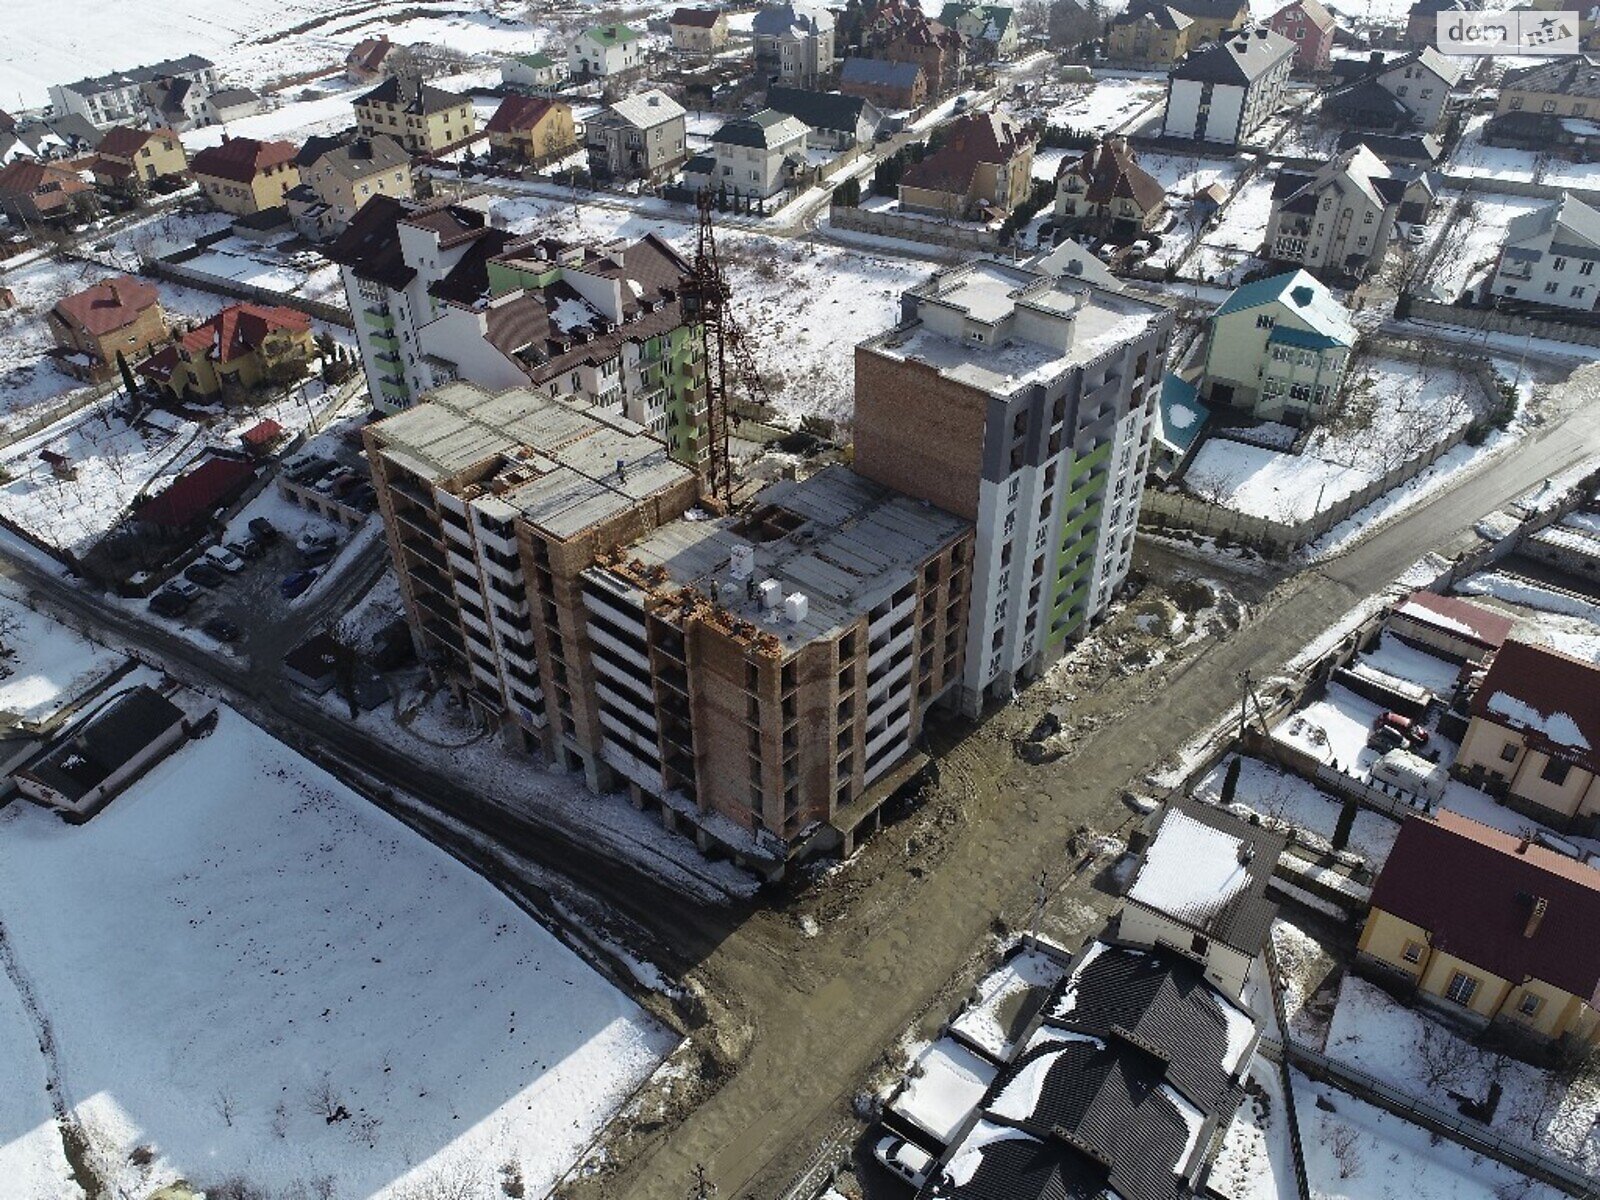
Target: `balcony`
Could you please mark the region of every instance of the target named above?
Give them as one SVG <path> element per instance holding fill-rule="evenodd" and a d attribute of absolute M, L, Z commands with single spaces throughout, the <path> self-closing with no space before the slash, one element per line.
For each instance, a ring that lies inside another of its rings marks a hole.
<path fill-rule="evenodd" d="M 448 563 L 443 553 L 429 541 L 416 538 L 408 538 L 402 537 L 401 542 L 402 549 L 412 555 L 417 559 L 430 565 L 442 572 L 448 571 Z"/>

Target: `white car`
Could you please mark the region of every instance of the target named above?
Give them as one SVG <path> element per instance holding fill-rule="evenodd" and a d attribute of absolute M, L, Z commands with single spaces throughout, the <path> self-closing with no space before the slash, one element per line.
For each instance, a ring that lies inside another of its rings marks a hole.
<path fill-rule="evenodd" d="M 933 1164 L 933 1157 L 922 1149 L 897 1136 L 889 1135 L 879 1139 L 874 1148 L 874 1155 L 885 1168 L 915 1188 L 920 1188 L 925 1184 L 928 1172 Z"/>
<path fill-rule="evenodd" d="M 224 546 L 216 545 L 207 548 L 203 553 L 202 558 L 210 564 L 228 573 L 238 573 L 245 570 L 246 564 L 242 558 Z"/>
<path fill-rule="evenodd" d="M 1425 232 L 1423 226 L 1416 224 L 1408 224 L 1400 227 L 1401 237 L 1409 245 L 1414 247 L 1422 245 L 1425 239 Z"/>

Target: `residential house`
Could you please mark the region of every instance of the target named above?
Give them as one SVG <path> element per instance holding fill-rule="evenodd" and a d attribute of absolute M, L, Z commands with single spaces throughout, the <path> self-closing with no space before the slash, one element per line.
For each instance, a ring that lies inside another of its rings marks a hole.
<path fill-rule="evenodd" d="M 1600 665 L 1525 642 L 1508 640 L 1499 648 L 1468 706 L 1469 724 L 1451 773 L 1499 797 L 1508 807 L 1551 824 L 1591 834 L 1600 822 L 1600 705 Z"/>
<path fill-rule="evenodd" d="M 1495 112 L 1483 131 L 1485 139 L 1494 143 L 1522 146 L 1544 151 L 1554 148 L 1577 158 L 1600 148 L 1600 132 L 1595 125 L 1600 116 L 1600 58 L 1589 54 L 1557 58 L 1530 66 L 1508 70 L 1502 78 Z"/>
<path fill-rule="evenodd" d="M 770 83 L 814 89 L 834 71 L 835 19 L 833 13 L 823 6 L 804 2 L 794 3 L 786 1 L 782 3 L 764 5 L 755 15 L 752 28 L 756 72 Z"/>
<path fill-rule="evenodd" d="M 1425 214 L 1431 203 L 1431 187 L 1424 172 L 1415 169 L 1393 170 L 1363 145 L 1358 144 L 1309 173 L 1281 169 L 1275 179 L 1266 231 L 1266 254 L 1271 259 L 1343 277 L 1362 278 L 1383 262 L 1397 217 L 1412 188 L 1423 194 L 1412 198 Z"/>
<path fill-rule="evenodd" d="M 1149 0 L 1139 0 L 1112 19 L 1106 45 L 1107 56 L 1112 62 L 1170 68 L 1187 54 L 1193 44 L 1191 33 L 1195 22 L 1174 7 Z"/>
<path fill-rule="evenodd" d="M 141 684 L 120 692 L 60 734 L 48 748 L 11 775 L 20 793 L 74 823 L 89 819 L 145 771 L 188 737 L 188 723 L 184 711 L 154 689 Z"/>
<path fill-rule="evenodd" d="M 296 146 L 287 141 L 261 141 L 248 137 L 225 138 L 221 144 L 198 151 L 191 162 L 190 171 L 201 193 L 218 209 L 240 217 L 285 205 L 287 193 L 300 183 Z"/>
<path fill-rule="evenodd" d="M 1407 46 L 1419 50 L 1425 47 L 1437 47 L 1437 31 L 1440 17 L 1458 13 L 1467 13 L 1483 8 L 1479 0 L 1415 0 L 1408 13 L 1404 39 Z"/>
<path fill-rule="evenodd" d="M 357 42 L 345 56 L 345 74 L 348 81 L 358 85 L 367 84 L 384 77 L 390 73 L 389 57 L 396 48 L 386 33 L 377 36 L 364 38 Z"/>
<path fill-rule="evenodd" d="M 881 56 L 891 61 L 915 63 L 921 67 L 928 82 L 930 96 L 946 94 L 959 86 L 965 58 L 963 41 L 958 33 L 922 16 L 920 9 L 915 9 L 910 19 L 893 29 L 893 35 L 881 49 Z"/>
<path fill-rule="evenodd" d="M 255 91 L 243 88 L 232 88 L 211 93 L 204 101 L 204 113 L 207 123 L 221 124 L 255 115 L 262 111 L 262 99 Z"/>
<path fill-rule="evenodd" d="M 512 95 L 503 99 L 485 127 L 492 159 L 534 164 L 542 164 L 575 152 L 580 146 L 570 105 L 552 98 Z"/>
<path fill-rule="evenodd" d="M 1488 289 L 1493 296 L 1583 312 L 1594 312 L 1600 305 L 1600 277 L 1596 274 L 1600 251 L 1600 212 L 1569 193 L 1530 212 L 1518 214 L 1507 223 L 1506 234 Z"/>
<path fill-rule="evenodd" d="M 1192 46 L 1198 46 L 1203 42 L 1223 40 L 1226 33 L 1246 28 L 1251 22 L 1252 18 L 1248 0 L 1170 0 L 1171 6 L 1191 20 L 1190 39 Z"/>
<path fill-rule="evenodd" d="M 130 366 L 152 348 L 166 341 L 168 328 L 155 285 L 125 275 L 104 281 L 60 299 L 50 310 L 46 319 L 58 350 L 57 360 L 66 370 L 80 378 L 98 383 L 118 376 L 117 356 L 120 351 Z"/>
<path fill-rule="evenodd" d="M 143 119 L 150 123 L 181 131 L 209 124 L 207 91 L 185 76 L 159 76 L 143 84 L 140 90 L 143 103 Z"/>
<path fill-rule="evenodd" d="M 1101 36 L 1102 22 L 1095 6 L 1088 0 L 1051 0 L 1048 11 L 1047 25 L 1049 46 L 1057 50 L 1072 50 Z"/>
<path fill-rule="evenodd" d="M 1384 627 L 1404 641 L 1414 644 L 1436 655 L 1480 665 L 1500 649 L 1512 630 L 1515 621 L 1503 614 L 1455 597 L 1421 590 L 1414 592 L 1388 614 Z"/>
<path fill-rule="evenodd" d="M 1146 822 L 1145 843 L 1138 853 L 1137 871 L 1109 935 L 1119 942 L 1142 947 L 1164 946 L 1203 963 L 1206 981 L 1234 1001 L 1240 1000 L 1268 940 L 1277 908 L 1265 895 L 1288 838 L 1213 806 L 1179 798 L 1166 804 Z"/>
<path fill-rule="evenodd" d="M 963 0 L 947 0 L 937 19 L 939 24 L 954 30 L 963 38 L 970 60 L 987 62 L 1009 60 L 1015 57 L 1020 46 L 1020 32 L 1012 7 Z"/>
<path fill-rule="evenodd" d="M 439 89 L 418 80 L 391 77 L 357 99 L 354 108 L 358 130 L 368 139 L 386 133 L 413 154 L 436 154 L 471 139 L 476 131 L 475 111 L 469 97 Z"/>
<path fill-rule="evenodd" d="M 102 131 L 81 115 L 68 115 L 18 121 L 12 131 L 0 131 L 0 166 L 20 158 L 30 158 L 43 161 L 65 159 L 92 152 L 102 139 Z"/>
<path fill-rule="evenodd" d="M 1200 401 L 1197 385 L 1169 371 L 1163 378 L 1156 421 L 1152 433 L 1151 477 L 1163 483 L 1181 472 L 1200 441 L 1200 436 L 1210 417 L 1210 408 Z"/>
<path fill-rule="evenodd" d="M 682 54 L 710 56 L 726 48 L 729 36 L 726 14 L 721 9 L 697 8 L 677 8 L 669 19 L 669 31 L 674 49 Z"/>
<path fill-rule="evenodd" d="M 842 93 L 870 101 L 884 110 L 905 110 L 918 108 L 929 99 L 929 87 L 926 75 L 918 64 L 862 57 L 852 57 L 844 60 L 841 70 L 839 88 Z"/>
<path fill-rule="evenodd" d="M 1306 74 L 1321 74 L 1329 69 L 1337 24 L 1332 15 L 1319 0 L 1292 0 L 1268 18 L 1268 26 L 1295 44 L 1294 71 Z"/>
<path fill-rule="evenodd" d="M 185 79 L 196 88 L 201 99 L 218 87 L 215 64 L 197 55 L 188 55 L 181 58 L 85 79 L 69 84 L 52 86 L 49 90 L 50 100 L 56 114 L 74 114 L 84 117 L 98 127 L 129 122 L 142 117 L 145 109 L 144 85 L 159 79 Z"/>
<path fill-rule="evenodd" d="M 1321 418 L 1338 397 L 1357 335 L 1346 310 L 1323 284 L 1301 269 L 1238 287 L 1211 318 L 1203 382 L 1204 398 L 1210 406 L 1243 409 L 1259 418 L 1298 425 Z"/>
<path fill-rule="evenodd" d="M 767 90 L 766 101 L 769 109 L 798 118 L 809 130 L 808 145 L 843 150 L 872 144 L 883 120 L 880 110 L 865 97 L 835 92 L 822 92 L 774 85 Z"/>
<path fill-rule="evenodd" d="M 76 170 L 54 164 L 19 158 L 0 168 L 0 210 L 13 224 L 23 225 L 76 221 L 97 210 L 94 188 L 82 179 Z"/>
<path fill-rule="evenodd" d="M 622 23 L 592 26 L 580 32 L 569 47 L 568 64 L 570 77 L 580 81 L 594 78 L 613 79 L 636 71 L 643 66 L 645 45 L 639 32 Z"/>
<path fill-rule="evenodd" d="M 1263 26 L 1253 26 L 1231 33 L 1226 40 L 1202 45 L 1190 52 L 1170 71 L 1162 135 L 1171 138 L 1235 145 L 1245 141 L 1279 106 L 1293 64 L 1294 42 Z"/>
<path fill-rule="evenodd" d="M 120 125 L 108 130 L 89 161 L 97 186 L 127 195 L 137 196 L 147 191 L 157 180 L 181 178 L 187 174 L 188 161 L 180 139 L 169 129 L 141 129 Z"/>
<path fill-rule="evenodd" d="M 1020 680 L 1037 676 L 1104 615 L 1127 576 L 1150 452 L 1151 431 L 1173 323 L 1171 310 L 1062 275 L 982 259 L 943 271 L 902 295 L 902 322 L 856 346 L 854 471 L 973 522 L 976 528 L 964 665 L 957 703 L 974 716 L 987 700 L 1008 697 Z"/>
<path fill-rule="evenodd" d="M 728 120 L 711 137 L 709 149 L 692 161 L 685 174 L 685 185 L 694 190 L 711 190 L 742 198 L 769 198 L 784 190 L 807 165 L 808 127 L 796 117 L 768 108 L 752 115 Z"/>
<path fill-rule="evenodd" d="M 458 378 L 495 390 L 529 386 L 603 407 L 660 437 L 673 456 L 697 468 L 707 455 L 703 332 L 681 303 L 690 266 L 659 237 L 595 249 L 512 235 L 488 224 L 486 200 L 429 205 L 378 198 L 369 204 L 328 253 L 341 266 L 348 302 L 359 316 L 356 331 L 375 406 L 391 411 L 411 405 L 430 390 Z"/>
<path fill-rule="evenodd" d="M 1069 974 L 1051 988 L 1004 1056 L 1006 1060 L 972 1104 L 962 1090 L 939 1086 L 937 1107 L 943 1108 L 946 1138 L 922 1137 L 941 1147 L 922 1195 L 947 1200 L 1002 1200 L 1113 1197 L 1123 1200 L 1172 1200 L 1206 1193 L 1205 1180 L 1245 1094 L 1244 1081 L 1261 1036 L 1258 1022 L 1250 1013 L 1208 983 L 1187 956 L 1163 948 L 1148 950 L 1097 939 L 1074 957 Z"/>
<path fill-rule="evenodd" d="M 375 194 L 409 198 L 415 195 L 411 158 L 395 139 L 386 135 L 369 138 L 346 135 L 335 137 L 311 137 L 297 154 L 296 163 L 302 182 L 287 193 L 286 202 L 291 220 L 302 235 L 313 241 L 324 241 L 342 232 L 360 209 Z"/>
<path fill-rule="evenodd" d="M 637 180 L 654 185 L 669 179 L 687 159 L 685 109 L 657 88 L 619 100 L 585 122 L 585 145 L 591 174 L 599 181 Z"/>
<path fill-rule="evenodd" d="M 310 317 L 295 309 L 240 303 L 229 306 L 210 319 L 196 326 L 139 367 L 140 373 L 179 399 L 235 401 L 264 386 L 285 383 L 304 377 L 315 354 Z"/>
<path fill-rule="evenodd" d="M 1416 165 L 1424 167 L 1437 167 L 1444 156 L 1443 141 L 1435 134 L 1373 134 L 1355 128 L 1340 131 L 1335 148 L 1341 152 L 1364 144 L 1386 163 Z"/>
<path fill-rule="evenodd" d="M 970 112 L 949 125 L 945 144 L 905 170 L 899 185 L 899 199 L 902 209 L 962 219 L 1009 213 L 1028 198 L 1032 185 L 1031 173 L 1035 147 L 1035 139 L 998 113 Z"/>
<path fill-rule="evenodd" d="M 1506 833 L 1446 810 L 1406 818 L 1373 888 L 1371 905 L 1357 948 L 1360 963 L 1415 989 L 1415 996 L 1460 1023 L 1479 1029 L 1491 1026 L 1541 1042 L 1593 1043 L 1600 1023 L 1595 1007 L 1600 993 L 1600 952 L 1594 937 L 1600 921 L 1600 868 L 1529 836 Z"/>
<path fill-rule="evenodd" d="M 1396 58 L 1387 58 L 1380 52 L 1374 52 L 1367 64 L 1351 64 L 1356 70 L 1341 72 L 1344 82 L 1323 98 L 1320 115 L 1324 121 L 1347 125 L 1374 133 L 1405 132 L 1437 133 L 1444 123 L 1451 91 L 1461 80 L 1463 72 L 1458 60 L 1429 46 Z"/>
<path fill-rule="evenodd" d="M 566 77 L 566 63 L 541 51 L 529 54 L 516 56 L 504 61 L 501 66 L 502 79 L 505 84 L 534 91 L 544 91 L 556 89 Z"/>
<path fill-rule="evenodd" d="M 1106 138 L 1077 159 L 1063 159 L 1056 176 L 1055 213 L 1058 225 L 1073 229 L 1084 229 L 1126 240 L 1157 225 L 1166 211 L 1166 191 L 1161 182 L 1138 165 L 1136 155 L 1124 137 Z"/>

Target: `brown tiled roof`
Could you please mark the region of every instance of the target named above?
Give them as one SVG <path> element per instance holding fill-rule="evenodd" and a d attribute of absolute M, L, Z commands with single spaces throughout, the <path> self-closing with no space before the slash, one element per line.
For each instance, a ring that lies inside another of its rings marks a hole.
<path fill-rule="evenodd" d="M 29 196 L 52 184 L 58 184 L 65 195 L 91 190 L 90 185 L 82 181 L 75 172 L 55 165 L 28 159 L 17 159 L 0 169 L 0 196 Z"/>
<path fill-rule="evenodd" d="M 96 148 L 97 154 L 103 157 L 130 159 L 148 142 L 155 139 L 170 143 L 179 139 L 168 129 L 141 129 L 125 126 L 119 126 L 108 130 Z"/>
<path fill-rule="evenodd" d="M 1434 817 L 1412 816 L 1405 821 L 1373 889 L 1372 906 L 1427 930 L 1432 946 L 1516 984 L 1530 978 L 1545 981 L 1595 1004 L 1600 980 L 1600 869 L 1443 809 Z M 1542 900 L 1546 908 L 1531 936 L 1526 935 L 1537 903 Z"/>
<path fill-rule="evenodd" d="M 263 171 L 295 161 L 297 148 L 289 141 L 262 141 L 246 137 L 235 137 L 197 153 L 190 164 L 193 174 L 249 184 Z"/>
<path fill-rule="evenodd" d="M 1583 769 L 1600 775 L 1600 666 L 1540 646 L 1509 639 L 1497 650 L 1488 672 L 1470 702 L 1471 714 L 1518 731 L 1533 748 L 1578 763 Z"/>
<path fill-rule="evenodd" d="M 278 331 L 301 333 L 310 331 L 310 316 L 295 309 L 243 303 L 229 306 L 205 323 L 196 327 L 182 338 L 182 347 L 192 355 L 204 355 L 218 362 L 227 363 L 256 351 L 270 333 Z"/>
<path fill-rule="evenodd" d="M 1515 623 L 1512 618 L 1452 596 L 1443 596 L 1423 589 L 1411 594 L 1396 610 L 1410 619 L 1441 628 L 1453 635 L 1473 641 L 1488 649 L 1496 649 L 1504 643 Z"/>
<path fill-rule="evenodd" d="M 394 47 L 386 35 L 375 38 L 366 38 L 356 44 L 346 56 L 346 65 L 360 71 L 375 72 L 380 69 L 388 54 Z"/>
<path fill-rule="evenodd" d="M 503 99 L 486 125 L 484 132 L 504 134 L 533 129 L 546 115 L 562 103 L 546 97 L 511 95 Z"/>
<path fill-rule="evenodd" d="M 122 328 L 132 323 L 144 312 L 159 302 L 158 289 L 153 285 L 127 275 L 104 281 L 58 301 L 51 312 L 54 317 L 75 328 L 86 329 L 90 335 L 98 337 Z"/>
<path fill-rule="evenodd" d="M 1157 179 L 1137 164 L 1134 153 L 1124 138 L 1108 138 L 1089 150 L 1075 162 L 1064 160 L 1056 178 L 1071 174 L 1083 179 L 1086 185 L 1085 197 L 1090 203 L 1103 204 L 1119 198 L 1132 198 L 1145 213 L 1165 202 L 1166 191 Z"/>
<path fill-rule="evenodd" d="M 717 10 L 694 8 L 677 8 L 668 23 L 674 26 L 683 26 L 703 28 L 713 28 L 723 13 Z"/>
<path fill-rule="evenodd" d="M 965 194 L 978 166 L 983 163 L 1005 164 L 1030 143 L 1009 121 L 997 114 L 979 112 L 966 115 L 951 126 L 948 141 L 935 152 L 907 168 L 901 180 L 903 186 Z"/>

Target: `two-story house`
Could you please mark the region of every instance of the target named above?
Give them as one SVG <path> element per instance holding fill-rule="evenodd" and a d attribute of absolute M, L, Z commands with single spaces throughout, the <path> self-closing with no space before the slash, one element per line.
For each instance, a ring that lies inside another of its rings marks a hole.
<path fill-rule="evenodd" d="M 653 89 L 617 101 L 585 122 L 584 142 L 591 174 L 598 180 L 638 180 L 654 185 L 669 178 L 687 159 L 685 109 L 657 88 Z"/>
<path fill-rule="evenodd" d="M 179 400 L 240 400 L 265 385 L 288 383 L 305 375 L 316 352 L 309 316 L 299 310 L 245 303 L 230 305 L 208 321 L 198 325 L 141 365 L 138 371 Z"/>
<path fill-rule="evenodd" d="M 1422 199 L 1408 193 L 1432 194 L 1425 172 L 1415 168 L 1392 169 L 1362 144 L 1339 154 L 1312 173 L 1281 170 L 1274 182 L 1265 241 L 1266 255 L 1275 261 L 1294 264 L 1344 277 L 1362 278 L 1383 262 L 1398 216 L 1410 198 L 1422 212 L 1430 206 Z"/>
<path fill-rule="evenodd" d="M 1507 224 L 1506 236 L 1489 285 L 1492 296 L 1584 312 L 1600 309 L 1600 212 L 1571 194 L 1566 194 L 1536 210 L 1514 216 Z"/>
<path fill-rule="evenodd" d="M 639 70 L 644 64 L 645 43 L 639 32 L 624 24 L 593 25 L 581 31 L 569 46 L 568 57 L 569 74 L 575 79 L 614 79 Z"/>
<path fill-rule="evenodd" d="M 1305 74 L 1321 74 L 1329 69 L 1337 26 L 1332 15 L 1319 0 L 1291 0 L 1268 19 L 1268 26 L 1295 44 L 1294 71 Z"/>
<path fill-rule="evenodd" d="M 1590 55 L 1564 57 L 1507 71 L 1502 79 L 1495 112 L 1484 129 L 1484 139 L 1495 144 L 1507 144 L 1543 150 L 1557 149 L 1574 156 L 1600 149 L 1600 132 L 1595 125 L 1600 116 L 1600 57 Z"/>
<path fill-rule="evenodd" d="M 200 191 L 214 207 L 238 217 L 285 205 L 287 193 L 300 183 L 296 146 L 286 141 L 263 141 L 246 137 L 230 138 L 226 136 L 221 144 L 201 150 L 191 160 L 190 171 Z"/>
<path fill-rule="evenodd" d="M 708 150 L 691 160 L 685 172 L 685 185 L 694 190 L 726 191 L 731 197 L 767 199 L 782 191 L 807 164 L 808 126 L 796 117 L 769 108 L 747 117 L 738 117 L 725 122 L 712 136 Z"/>
<path fill-rule="evenodd" d="M 937 19 L 939 24 L 956 31 L 962 37 L 971 61 L 1009 60 L 1015 57 L 1021 44 L 1019 27 L 1011 7 L 973 2 L 969 0 L 949 0 L 943 7 Z"/>
<path fill-rule="evenodd" d="M 1191 45 L 1197 46 L 1204 42 L 1222 40 L 1227 33 L 1247 27 L 1252 18 L 1248 0 L 1170 0 L 1171 5 L 1192 21 Z"/>
<path fill-rule="evenodd" d="M 370 138 L 344 136 L 336 137 L 311 137 L 295 158 L 302 182 L 287 193 L 286 202 L 290 218 L 302 235 L 313 241 L 325 241 L 343 231 L 362 206 L 376 194 L 409 198 L 415 194 L 410 155 L 392 138 L 385 135 Z"/>
<path fill-rule="evenodd" d="M 371 83 L 390 73 L 387 65 L 390 55 L 396 47 L 386 33 L 375 37 L 362 38 L 347 54 L 345 60 L 345 74 L 348 81 L 358 85 Z"/>
<path fill-rule="evenodd" d="M 669 21 L 669 29 L 674 51 L 691 56 L 712 56 L 727 47 L 729 35 L 726 13 L 719 9 L 682 7 L 675 10 Z"/>
<path fill-rule="evenodd" d="M 557 88 L 566 77 L 566 63 L 546 53 L 535 52 L 516 56 L 504 61 L 501 65 L 502 80 L 506 85 L 536 92 L 548 91 Z"/>
<path fill-rule="evenodd" d="M 1054 210 L 1060 226 L 1126 238 L 1155 226 L 1166 210 L 1166 191 L 1161 182 L 1138 165 L 1135 154 L 1125 138 L 1115 137 L 1105 139 L 1076 160 L 1064 158 L 1057 174 Z"/>
<path fill-rule="evenodd" d="M 1451 90 L 1460 82 L 1463 72 L 1458 59 L 1429 46 L 1395 58 L 1386 58 L 1382 52 L 1373 52 L 1367 64 L 1351 64 L 1347 70 L 1335 70 L 1343 82 L 1323 99 L 1320 114 L 1324 122 L 1345 125 L 1376 133 L 1393 132 L 1437 132 L 1444 125 Z"/>
<path fill-rule="evenodd" d="M 0 169 L 0 212 L 16 225 L 32 225 L 77 220 L 97 210 L 97 202 L 93 186 L 82 179 L 77 171 L 50 163 L 18 157 Z"/>
<path fill-rule="evenodd" d="M 534 164 L 542 164 L 576 151 L 580 146 L 571 107 L 564 102 L 552 98 L 514 95 L 503 99 L 485 127 L 489 142 L 491 159 Z"/>
<path fill-rule="evenodd" d="M 1442 809 L 1432 816 L 1411 816 L 1405 820 L 1373 888 L 1371 906 L 1358 945 L 1358 962 L 1412 989 L 1416 998 L 1460 1023 L 1481 1029 L 1489 1026 L 1539 1042 L 1565 1041 L 1581 1046 L 1593 1042 L 1600 1027 L 1600 947 L 1594 932 L 1600 925 L 1600 870 L 1532 837 L 1507 833 Z"/>
<path fill-rule="evenodd" d="M 756 71 L 766 82 L 799 87 L 814 88 L 833 71 L 835 50 L 835 19 L 833 13 L 820 5 L 787 2 L 763 6 L 754 16 L 752 27 Z"/>
<path fill-rule="evenodd" d="M 1191 32 L 1195 23 L 1176 8 L 1149 0 L 1139 0 L 1112 19 L 1107 42 L 1107 56 L 1112 62 L 1170 68 L 1188 53 L 1192 46 Z"/>
<path fill-rule="evenodd" d="M 1257 417 L 1297 425 L 1320 418 L 1336 400 L 1343 382 L 1357 335 L 1348 313 L 1326 287 L 1302 269 L 1238 287 L 1211 317 L 1202 387 L 1204 398 L 1210 406 L 1243 409 Z"/>
<path fill-rule="evenodd" d="M 104 281 L 55 302 L 46 319 L 59 353 L 55 357 L 63 368 L 79 378 L 99 382 L 116 377 L 118 369 L 117 356 L 120 352 L 131 366 L 147 351 L 166 340 L 168 328 L 155 285 L 123 275 Z"/>
<path fill-rule="evenodd" d="M 1029 196 L 1035 145 L 1034 137 L 997 113 L 970 112 L 950 125 L 947 140 L 942 146 L 905 170 L 899 185 L 899 202 L 904 210 L 965 219 L 1011 212 Z"/>
<path fill-rule="evenodd" d="M 160 128 L 146 129 L 120 126 L 108 130 L 89 161 L 97 186 L 129 195 L 143 195 L 157 180 L 179 178 L 187 174 L 188 161 L 180 139 L 172 130 Z"/>
<path fill-rule="evenodd" d="M 1199 45 L 1174 66 L 1169 75 L 1163 135 L 1169 138 L 1233 145 L 1244 141 L 1278 108 L 1293 65 L 1294 43 L 1263 25 L 1232 31 L 1225 40 Z"/>
<path fill-rule="evenodd" d="M 884 59 L 861 57 L 851 57 L 844 60 L 840 73 L 839 89 L 843 94 L 868 100 L 886 110 L 905 110 L 920 107 L 930 97 L 927 77 L 921 66 L 913 62 L 894 62 Z"/>
<path fill-rule="evenodd" d="M 446 91 L 415 79 L 396 77 L 389 78 L 353 102 L 357 126 L 362 136 L 369 138 L 386 135 L 397 141 L 412 154 L 437 154 L 471 138 L 477 132 L 475 111 L 469 97 Z"/>
<path fill-rule="evenodd" d="M 1469 704 L 1469 724 L 1451 773 L 1500 797 L 1507 806 L 1550 824 L 1590 833 L 1600 821 L 1600 701 L 1600 666 L 1550 649 L 1511 639 L 1500 646 Z"/>
<path fill-rule="evenodd" d="M 864 97 L 848 95 L 841 92 L 820 92 L 777 85 L 767 89 L 767 103 L 770 109 L 796 117 L 809 128 L 808 146 L 824 146 L 841 150 L 872 144 L 882 123 L 882 115 L 877 106 Z"/>

